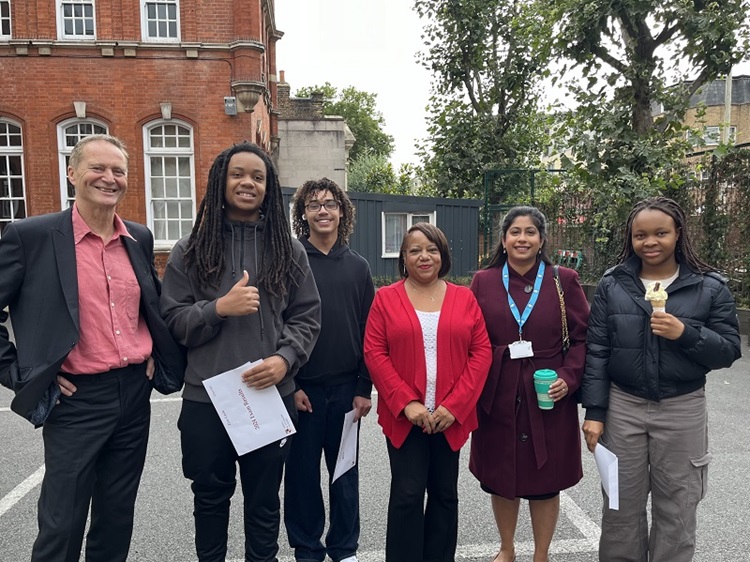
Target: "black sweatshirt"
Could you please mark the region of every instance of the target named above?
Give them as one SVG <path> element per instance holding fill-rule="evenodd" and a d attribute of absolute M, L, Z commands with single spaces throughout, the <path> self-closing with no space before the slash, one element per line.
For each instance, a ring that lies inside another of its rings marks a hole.
<path fill-rule="evenodd" d="M 337 242 L 326 255 L 310 244 L 308 239 L 302 237 L 301 242 L 305 248 L 321 299 L 322 309 L 321 331 L 316 345 L 308 361 L 299 371 L 295 380 L 312 384 L 329 385 L 342 384 L 354 378 L 358 378 L 356 395 L 369 398 L 373 386 L 363 358 L 363 337 L 368 313 L 374 297 L 374 288 L 368 262 L 345 244 Z"/>

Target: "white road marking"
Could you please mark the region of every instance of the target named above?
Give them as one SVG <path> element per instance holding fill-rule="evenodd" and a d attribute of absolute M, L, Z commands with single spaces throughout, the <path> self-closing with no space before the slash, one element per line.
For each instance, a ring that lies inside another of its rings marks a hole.
<path fill-rule="evenodd" d="M 601 533 L 601 528 L 585 514 L 585 513 L 571 498 L 567 493 L 562 492 L 560 496 L 561 504 L 561 511 L 579 530 L 586 538 L 586 540 L 592 543 L 596 550 L 598 547 L 599 540 Z"/>
<path fill-rule="evenodd" d="M 0 517 L 10 510 L 30 492 L 40 484 L 43 478 L 45 471 L 45 466 L 43 465 L 31 475 L 18 485 L 5 496 L 0 499 Z M 181 398 L 158 398 L 150 400 L 153 402 L 172 402 L 181 401 Z M 9 412 L 10 408 L 0 408 L 0 412 Z"/>
<path fill-rule="evenodd" d="M 181 397 L 167 397 L 163 398 L 151 398 L 150 401 L 152 403 L 158 403 L 179 402 L 183 401 Z M 11 412 L 11 409 L 8 407 L 0 407 L 0 413 Z"/>
<path fill-rule="evenodd" d="M 552 554 L 597 553 L 601 528 L 587 516 L 583 510 L 576 504 L 568 494 L 561 492 L 561 516 L 570 520 L 585 538 L 581 539 L 554 539 L 550 550 Z M 456 560 L 474 560 L 478 558 L 489 558 L 496 554 L 500 543 L 492 543 L 463 545 L 458 546 L 456 554 Z M 356 554 L 360 562 L 382 562 L 385 558 L 385 550 L 373 550 L 365 551 L 361 550 Z M 516 542 L 516 555 L 533 555 L 534 549 L 533 541 Z M 294 562 L 294 557 L 287 556 L 279 558 L 279 562 Z M 243 562 L 242 559 L 227 560 L 227 562 Z"/>
<path fill-rule="evenodd" d="M 45 472 L 45 467 L 43 464 L 40 468 L 18 485 L 0 500 L 0 518 L 32 490 L 41 483 Z"/>
<path fill-rule="evenodd" d="M 588 539 L 564 539 L 560 540 L 553 540 L 550 550 L 552 554 L 574 554 L 597 552 L 598 542 L 593 545 Z M 497 553 L 499 545 L 495 543 L 485 544 L 459 545 L 455 556 L 457 561 L 466 560 L 475 560 L 479 558 L 489 559 Z M 385 558 L 385 550 L 358 550 L 357 557 L 360 562 L 382 562 Z M 533 555 L 534 549 L 533 542 L 529 541 L 516 544 L 516 555 L 521 556 Z M 279 562 L 295 562 L 294 556 L 279 556 Z M 226 562 L 244 562 L 244 559 L 231 559 Z"/>
<path fill-rule="evenodd" d="M 560 497 L 561 509 L 561 516 L 569 519 L 585 538 L 581 539 L 565 539 L 553 540 L 550 553 L 557 554 L 590 553 L 597 551 L 601 529 L 573 500 L 567 493 L 562 492 Z M 22 499 L 42 481 L 45 471 L 43 464 L 39 469 L 20 484 L 4 497 L 0 499 L 0 518 Z M 457 550 L 457 560 L 472 560 L 477 558 L 490 557 L 496 553 L 499 543 L 493 543 L 460 545 Z M 384 550 L 370 550 L 368 551 L 359 551 L 357 555 L 360 562 L 382 562 L 386 556 Z M 518 555 L 533 555 L 534 546 L 532 541 L 516 543 L 516 551 Z M 183 401 L 181 397 L 151 398 L 151 403 L 166 403 Z M 288 556 L 279 558 L 279 562 L 294 562 L 294 558 Z M 10 408 L 0 408 L 0 412 L 10 411 Z M 240 558 L 227 562 L 244 562 Z"/>

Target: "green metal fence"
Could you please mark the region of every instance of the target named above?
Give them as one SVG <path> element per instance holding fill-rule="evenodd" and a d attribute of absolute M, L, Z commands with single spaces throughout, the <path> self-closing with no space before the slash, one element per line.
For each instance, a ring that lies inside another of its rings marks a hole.
<path fill-rule="evenodd" d="M 483 260 L 488 258 L 500 237 L 500 223 L 504 214 L 514 205 L 529 204 L 538 206 L 547 217 L 550 255 L 564 265 L 575 266 L 584 282 L 595 283 L 606 269 L 616 262 L 617 255 L 607 255 L 597 243 L 590 224 L 594 211 L 591 198 L 571 193 L 565 187 L 566 174 L 560 170 L 492 170 L 485 173 L 485 204 L 482 216 Z M 750 151 L 743 150 L 721 160 L 715 158 L 705 163 L 701 177 L 691 177 L 676 196 L 688 216 L 688 229 L 701 257 L 728 277 L 731 288 L 739 304 L 746 306 L 750 305 Z"/>

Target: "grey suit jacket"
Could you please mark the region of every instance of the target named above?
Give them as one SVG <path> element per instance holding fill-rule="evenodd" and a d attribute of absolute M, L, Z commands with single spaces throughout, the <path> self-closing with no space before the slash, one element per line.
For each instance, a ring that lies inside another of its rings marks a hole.
<path fill-rule="evenodd" d="M 75 248 L 72 221 L 72 210 L 29 218 L 7 225 L 0 240 L 0 382 L 16 393 L 10 408 L 36 425 L 42 424 L 55 404 L 60 392 L 56 380 L 60 367 L 79 339 L 79 305 Z M 156 362 L 155 381 L 181 381 L 184 376 L 185 361 L 183 350 L 172 338 L 159 312 L 160 283 L 153 265 L 153 236 L 145 226 L 128 221 L 123 221 L 134 240 L 127 237 L 123 239 L 141 290 L 141 310 L 153 339 L 153 356 Z M 7 317 L 8 306 L 16 344 L 10 341 L 7 329 L 1 324 Z"/>

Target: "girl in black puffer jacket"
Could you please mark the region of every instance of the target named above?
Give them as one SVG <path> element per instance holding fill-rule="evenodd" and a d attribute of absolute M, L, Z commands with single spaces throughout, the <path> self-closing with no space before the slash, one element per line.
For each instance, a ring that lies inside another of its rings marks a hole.
<path fill-rule="evenodd" d="M 599 556 L 601 561 L 666 562 L 690 562 L 695 550 L 696 507 L 705 494 L 708 462 L 707 421 L 704 385 L 709 370 L 728 367 L 741 356 L 736 306 L 723 278 L 695 255 L 689 239 L 683 210 L 673 200 L 661 197 L 639 201 L 630 214 L 620 264 L 606 272 L 598 285 L 591 309 L 587 339 L 588 352 L 581 396 L 587 414 L 583 429 L 589 450 L 593 452 L 599 441 L 619 458 L 619 510 L 611 510 L 605 500 Z M 647 285 L 656 281 L 667 292 L 666 311 L 655 311 L 644 297 Z M 652 525 L 648 530 L 646 509 L 649 492 L 652 500 Z"/>

